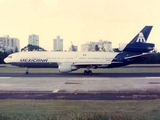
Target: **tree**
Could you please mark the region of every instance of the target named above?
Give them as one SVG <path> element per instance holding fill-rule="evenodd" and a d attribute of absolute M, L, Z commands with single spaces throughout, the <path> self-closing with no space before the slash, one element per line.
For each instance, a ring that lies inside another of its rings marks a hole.
<path fill-rule="evenodd" d="M 17 47 L 15 47 L 15 52 L 19 52 Z"/>
<path fill-rule="evenodd" d="M 76 51 L 76 50 L 74 45 L 71 45 L 72 51 Z"/>
<path fill-rule="evenodd" d="M 101 49 L 103 52 L 106 52 L 106 48 L 105 50 L 104 46 L 102 46 Z"/>
<path fill-rule="evenodd" d="M 99 47 L 96 43 L 95 47 L 95 51 L 99 51 Z"/>
<path fill-rule="evenodd" d="M 28 45 L 21 49 L 21 51 L 47 51 L 45 49 L 38 46 L 33 45 L 29 44 Z"/>
<path fill-rule="evenodd" d="M 71 47 L 72 51 L 76 51 L 75 47 L 71 41 Z"/>
<path fill-rule="evenodd" d="M 10 53 L 4 52 L 0 52 L 0 64 L 4 64 L 4 58 L 6 58 L 9 54 Z"/>
<path fill-rule="evenodd" d="M 116 52 L 122 52 L 117 48 L 113 48 L 113 51 Z"/>

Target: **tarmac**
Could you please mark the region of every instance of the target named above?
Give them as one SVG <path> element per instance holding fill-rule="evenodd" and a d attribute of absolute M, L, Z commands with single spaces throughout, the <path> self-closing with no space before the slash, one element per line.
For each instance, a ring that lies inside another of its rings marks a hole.
<path fill-rule="evenodd" d="M 40 91 L 52 93 L 73 93 L 77 92 L 81 93 L 100 92 L 110 93 L 111 92 L 149 92 L 160 92 L 160 77 L 116 77 L 118 78 L 110 77 L 102 77 L 98 78 L 92 77 L 80 77 L 82 78 L 74 77 L 0 77 L 0 92 L 9 91 L 17 91 L 21 92 L 26 91 L 31 91 L 38 92 Z"/>
<path fill-rule="evenodd" d="M 67 100 L 129 100 L 133 99 L 136 100 L 160 99 L 160 73 L 158 70 L 157 72 L 145 73 L 93 73 L 93 75 L 83 75 L 83 73 L 39 73 L 31 73 L 27 75 L 23 73 L 6 73 L 0 72 L 0 99 L 44 99 Z"/>
<path fill-rule="evenodd" d="M 24 99 L 45 100 L 51 99 L 58 100 L 151 100 L 160 99 L 160 77 L 117 77 L 119 78 L 111 77 L 102 77 L 98 78 L 92 77 L 80 77 L 82 78 L 74 77 L 0 77 L 0 99 Z"/>

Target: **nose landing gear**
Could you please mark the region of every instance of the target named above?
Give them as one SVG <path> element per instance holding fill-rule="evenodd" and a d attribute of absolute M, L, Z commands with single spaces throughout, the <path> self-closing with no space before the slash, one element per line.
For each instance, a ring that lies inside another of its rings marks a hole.
<path fill-rule="evenodd" d="M 25 74 L 29 74 L 29 68 L 26 68 L 26 70 Z"/>

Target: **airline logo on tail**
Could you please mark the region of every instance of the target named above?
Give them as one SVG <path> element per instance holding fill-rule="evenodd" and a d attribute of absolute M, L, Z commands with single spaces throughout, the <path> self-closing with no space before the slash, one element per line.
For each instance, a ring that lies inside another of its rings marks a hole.
<path fill-rule="evenodd" d="M 137 42 L 144 42 L 145 44 L 146 41 L 144 36 L 142 32 L 140 32 L 136 41 Z"/>

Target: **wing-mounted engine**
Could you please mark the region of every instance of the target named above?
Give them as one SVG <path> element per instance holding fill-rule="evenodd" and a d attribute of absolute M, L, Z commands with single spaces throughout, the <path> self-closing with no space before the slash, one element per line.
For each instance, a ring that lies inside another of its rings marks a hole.
<path fill-rule="evenodd" d="M 74 71 L 78 69 L 78 67 L 75 67 L 77 66 L 70 64 L 72 63 L 63 63 L 59 64 L 59 68 L 58 66 L 59 72 L 63 72 L 64 73 Z"/>

